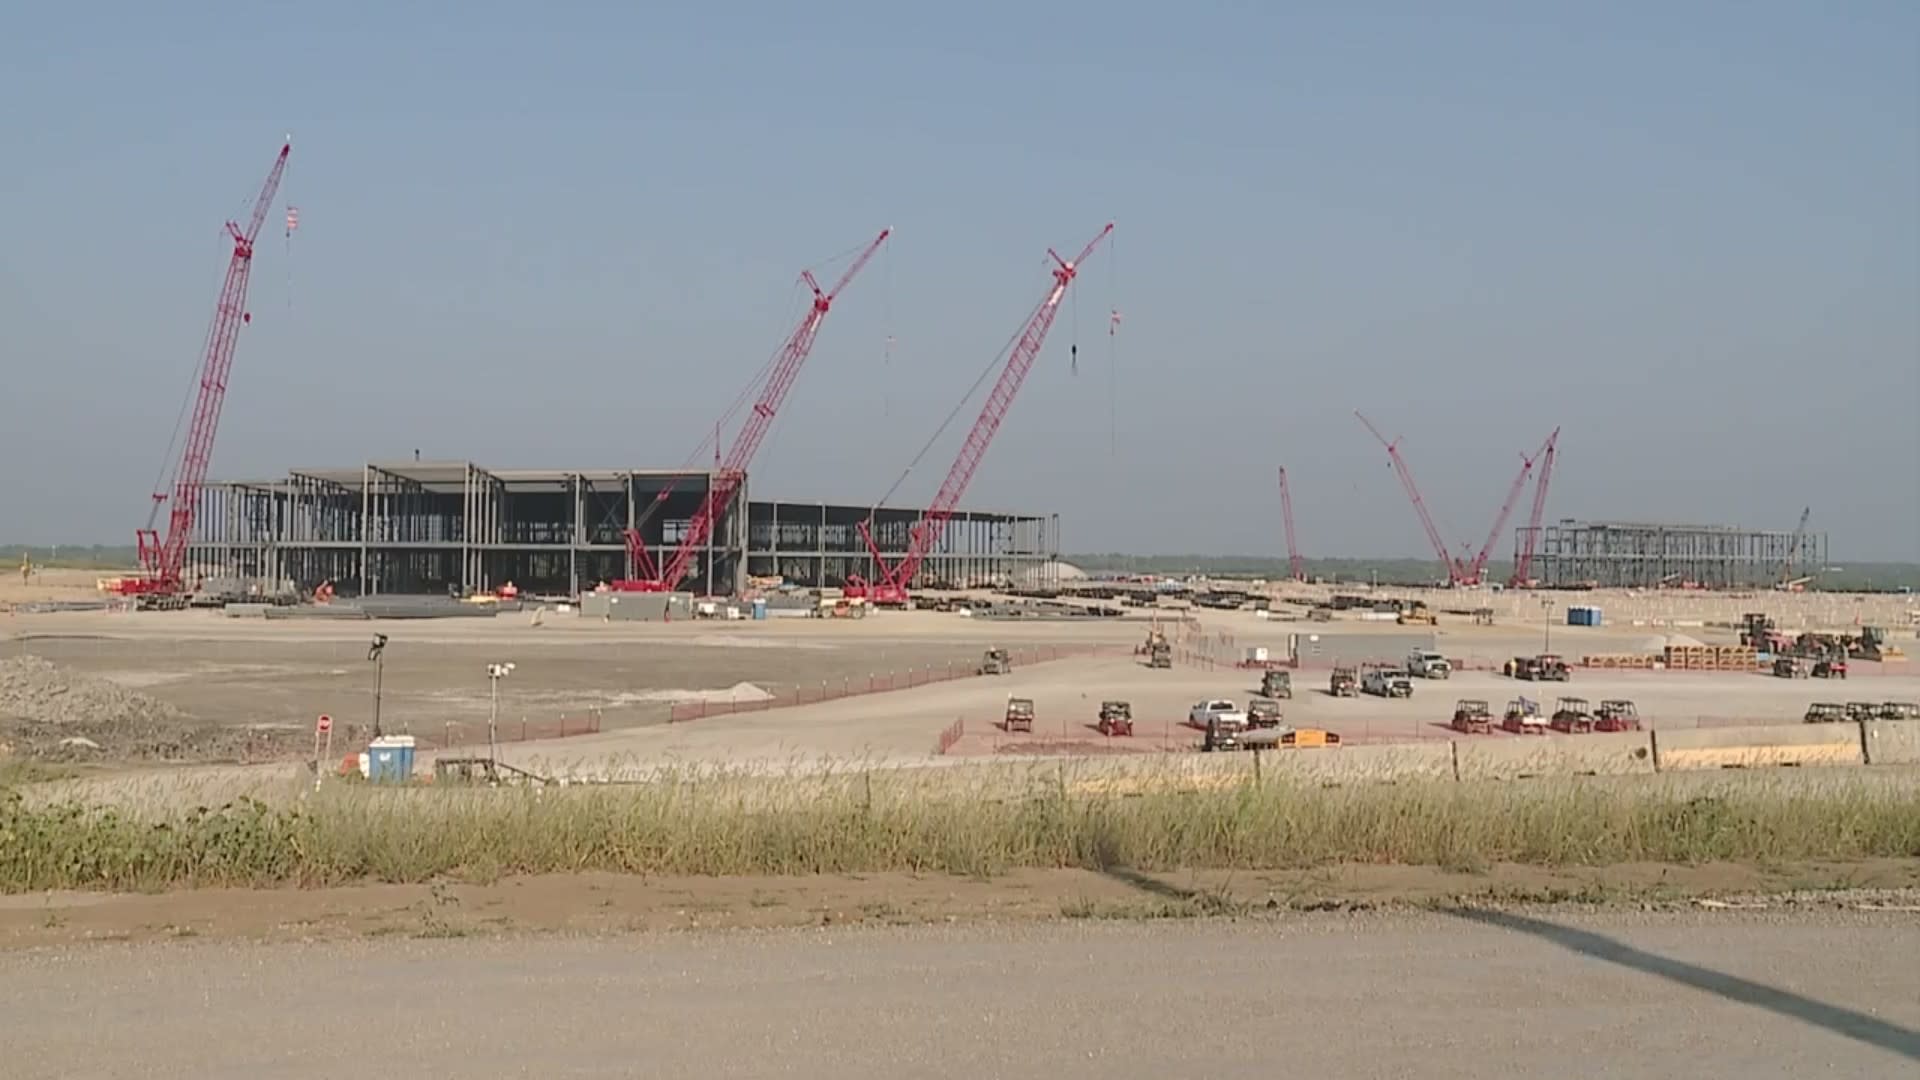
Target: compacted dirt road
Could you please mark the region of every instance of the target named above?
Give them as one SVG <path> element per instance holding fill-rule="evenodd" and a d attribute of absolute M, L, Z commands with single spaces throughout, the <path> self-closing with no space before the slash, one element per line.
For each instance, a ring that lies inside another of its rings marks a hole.
<path fill-rule="evenodd" d="M 1366 914 L 1147 923 L 1088 921 L 1028 924 L 435 940 L 393 937 L 308 944 L 193 941 L 32 949 L 0 955 L 0 1035 L 8 1077 L 586 1077 L 687 1076 L 1124 1078 L 1129 1077 L 1716 1077 L 1901 1076 L 1920 1067 L 1920 919 L 1908 912 L 1810 912 Z"/>

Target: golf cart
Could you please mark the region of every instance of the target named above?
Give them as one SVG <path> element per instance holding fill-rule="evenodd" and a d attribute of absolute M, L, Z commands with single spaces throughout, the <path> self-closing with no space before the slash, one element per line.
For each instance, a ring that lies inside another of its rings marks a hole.
<path fill-rule="evenodd" d="M 1461 699 L 1456 702 L 1451 724 L 1454 730 L 1468 734 L 1486 734 L 1492 731 L 1492 716 L 1488 702 L 1480 699 Z"/>
<path fill-rule="evenodd" d="M 1268 669 L 1263 675 L 1260 692 L 1262 696 L 1275 699 L 1291 699 L 1293 695 L 1291 687 L 1291 672 Z"/>
<path fill-rule="evenodd" d="M 1558 700 L 1549 725 L 1553 731 L 1570 734 L 1577 733 L 1589 733 L 1595 730 L 1595 721 L 1586 699 L 1577 697 L 1563 697 Z"/>
<path fill-rule="evenodd" d="M 1099 712 L 1098 729 L 1103 736 L 1133 736 L 1133 724 L 1130 703 L 1126 701 L 1110 700 L 1102 702 Z"/>
<path fill-rule="evenodd" d="M 1507 732 L 1517 734 L 1546 734 L 1549 730 L 1549 723 L 1542 714 L 1538 703 L 1523 697 L 1512 700 L 1507 704 L 1501 726 Z"/>
<path fill-rule="evenodd" d="M 1623 699 L 1609 699 L 1602 701 L 1594 714 L 1594 730 L 1600 732 L 1633 732 L 1642 730 L 1642 723 L 1634 701 Z"/>
<path fill-rule="evenodd" d="M 1035 714 L 1034 703 L 1030 698 L 1009 697 L 1007 704 L 1004 721 L 1004 730 L 1008 732 L 1032 732 Z"/>

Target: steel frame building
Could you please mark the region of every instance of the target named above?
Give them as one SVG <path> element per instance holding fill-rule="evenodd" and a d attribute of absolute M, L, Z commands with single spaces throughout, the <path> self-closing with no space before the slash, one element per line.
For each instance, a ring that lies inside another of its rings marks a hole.
<path fill-rule="evenodd" d="M 1827 536 L 1823 533 L 1745 529 L 1741 527 L 1567 520 L 1541 528 L 1532 563 L 1532 577 L 1546 587 L 1655 587 L 1688 584 L 1711 588 L 1763 587 L 1811 575 L 1827 563 Z M 1525 547 L 1530 527 L 1516 529 L 1516 563 Z"/>
<path fill-rule="evenodd" d="M 637 527 L 656 558 L 679 543 L 711 487 L 712 473 L 671 470 L 491 470 L 470 462 L 410 462 L 295 470 L 277 481 L 213 483 L 204 488 L 184 574 L 189 582 L 221 578 L 289 585 L 303 593 L 328 580 L 341 595 L 492 590 L 510 581 L 530 594 L 578 594 L 603 581 L 637 576 L 623 540 L 626 528 Z M 801 586 L 840 586 L 854 573 L 872 581 L 881 577 L 855 525 L 872 515 L 875 541 L 891 563 L 904 553 L 917 509 L 879 509 L 819 502 L 753 501 L 744 482 L 697 555 L 686 589 L 719 595 L 738 594 L 751 578 L 776 577 Z M 1059 515 L 957 511 L 914 583 L 918 587 L 981 585 L 1005 581 L 1050 585 L 1058 553 Z"/>

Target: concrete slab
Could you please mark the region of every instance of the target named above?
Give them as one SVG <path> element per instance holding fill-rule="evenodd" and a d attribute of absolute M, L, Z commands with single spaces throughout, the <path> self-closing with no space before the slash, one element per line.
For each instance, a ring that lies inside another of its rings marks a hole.
<path fill-rule="evenodd" d="M 1875 765 L 1920 764 L 1920 721 L 1876 720 L 1864 724 L 1864 746 L 1867 763 Z"/>
<path fill-rule="evenodd" d="M 1655 766 L 1651 731 L 1568 735 L 1556 734 L 1540 737 L 1471 737 L 1454 740 L 1456 767 L 1459 780 L 1507 780 L 1534 777 L 1652 774 Z"/>
<path fill-rule="evenodd" d="M 1864 765 L 1861 725 L 1849 723 L 1790 726 L 1759 726 L 1688 730 L 1659 730 L 1653 733 L 1656 767 L 1661 772 L 1707 769 L 1789 766 Z"/>

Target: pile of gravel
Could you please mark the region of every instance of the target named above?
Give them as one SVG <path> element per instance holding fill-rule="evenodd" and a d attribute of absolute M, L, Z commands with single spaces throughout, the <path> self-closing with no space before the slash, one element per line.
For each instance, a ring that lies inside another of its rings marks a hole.
<path fill-rule="evenodd" d="M 84 727 L 180 723 L 187 719 L 178 708 L 107 680 L 66 671 L 37 656 L 29 655 L 0 660 L 0 716 L 22 723 L 57 726 Z"/>
<path fill-rule="evenodd" d="M 161 760 L 173 761 L 254 760 L 286 754 L 300 745 L 299 733 L 264 731 L 202 723 L 167 702 L 97 677 L 68 671 L 40 657 L 28 655 L 0 660 L 0 752 L 49 761 Z"/>

